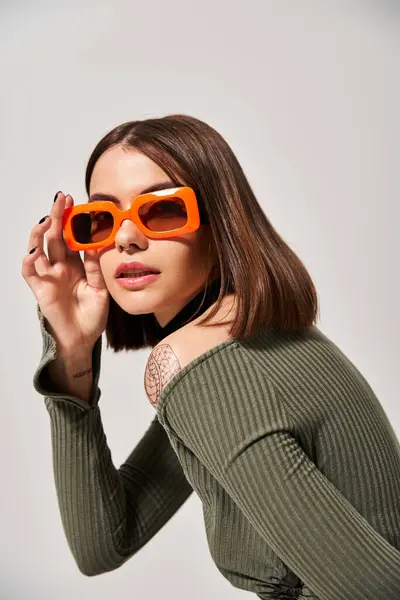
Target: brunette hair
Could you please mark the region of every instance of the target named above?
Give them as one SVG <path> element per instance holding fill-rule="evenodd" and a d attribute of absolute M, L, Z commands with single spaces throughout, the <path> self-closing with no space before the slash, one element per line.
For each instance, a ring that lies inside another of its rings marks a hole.
<path fill-rule="evenodd" d="M 237 305 L 237 314 L 229 333 L 233 338 L 242 339 L 266 324 L 284 331 L 301 332 L 315 324 L 318 310 L 317 293 L 312 280 L 303 263 L 276 231 L 261 208 L 235 155 L 225 139 L 211 126 L 194 117 L 178 114 L 127 122 L 115 127 L 101 139 L 92 152 L 86 168 L 85 185 L 88 196 L 92 172 L 99 157 L 111 147 L 119 145 L 126 150 L 138 150 L 160 166 L 177 185 L 188 185 L 196 190 L 209 220 L 217 263 L 213 265 L 205 287 L 217 276 L 221 281 L 220 293 L 213 310 L 198 325 L 207 324 L 217 313 L 225 296 L 234 292 Z M 106 330 L 107 346 L 115 351 L 153 347 L 158 341 L 159 326 L 153 314 L 132 315 L 124 311 L 110 295 L 110 309 Z"/>

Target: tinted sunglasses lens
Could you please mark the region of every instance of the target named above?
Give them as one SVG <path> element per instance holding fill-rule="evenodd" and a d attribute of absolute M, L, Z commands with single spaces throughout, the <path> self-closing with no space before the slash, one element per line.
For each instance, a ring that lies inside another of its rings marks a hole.
<path fill-rule="evenodd" d="M 114 220 L 112 214 L 106 211 L 89 211 L 89 212 L 77 214 L 72 218 L 71 223 L 72 232 L 75 239 L 78 243 L 85 244 L 101 242 L 107 239 L 112 234 Z"/>
<path fill-rule="evenodd" d="M 138 215 L 142 222 L 150 231 L 159 232 L 174 230 L 182 228 L 187 222 L 187 214 L 185 201 L 178 197 L 157 200 L 146 203 L 139 207 Z M 102 242 L 111 236 L 114 225 L 114 219 L 112 214 L 107 211 L 89 211 L 84 213 L 80 213 L 74 216 L 71 221 L 71 226 L 73 235 L 76 241 L 81 244 L 85 244 Z"/>
<path fill-rule="evenodd" d="M 138 213 L 140 218 L 143 223 L 149 230 L 157 232 L 180 229 L 187 223 L 187 216 L 186 205 L 184 201 L 178 197 L 172 197 L 170 198 L 153 201 L 140 205 Z"/>

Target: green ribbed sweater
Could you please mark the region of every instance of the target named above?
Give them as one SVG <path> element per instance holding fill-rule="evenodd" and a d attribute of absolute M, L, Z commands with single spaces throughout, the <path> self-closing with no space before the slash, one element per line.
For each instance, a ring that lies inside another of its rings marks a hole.
<path fill-rule="evenodd" d="M 54 476 L 63 526 L 69 546 L 81 573 L 91 576 L 117 569 L 149 541 L 195 490 L 202 502 L 208 545 L 216 566 L 233 586 L 255 593 L 260 598 L 338 600 L 400 600 L 400 444 L 385 413 L 369 384 L 342 351 L 315 326 L 303 334 L 277 333 L 266 326 L 244 340 L 228 339 L 201 355 L 180 370 L 162 391 L 154 420 L 119 470 L 113 465 L 102 424 L 99 403 L 101 391 L 98 385 L 100 372 L 101 336 L 93 349 L 93 390 L 90 404 L 51 388 L 45 366 L 56 357 L 56 346 L 38 306 L 44 350 L 32 382 L 37 392 L 43 396 L 51 419 Z"/>

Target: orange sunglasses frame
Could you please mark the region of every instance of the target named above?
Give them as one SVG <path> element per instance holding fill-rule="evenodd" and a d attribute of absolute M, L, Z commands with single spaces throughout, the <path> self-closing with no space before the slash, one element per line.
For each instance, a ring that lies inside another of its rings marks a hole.
<path fill-rule="evenodd" d="M 183 186 L 139 195 L 134 198 L 129 209 L 125 210 L 119 209 L 113 202 L 107 201 L 96 201 L 66 208 L 64 212 L 63 221 L 63 229 L 65 241 L 69 248 L 74 251 L 82 251 L 100 248 L 104 247 L 113 243 L 116 234 L 123 220 L 128 219 L 132 220 L 143 233 L 148 237 L 152 239 L 162 239 L 175 237 L 196 231 L 200 226 L 200 216 L 198 204 L 195 191 L 191 187 Z M 141 206 L 149 202 L 176 196 L 179 191 L 179 198 L 185 202 L 187 217 L 187 222 L 181 228 L 159 232 L 153 231 L 147 228 L 140 219 L 138 212 Z M 88 212 L 88 210 L 107 211 L 113 215 L 114 221 L 113 229 L 109 237 L 100 242 L 85 244 L 77 242 L 74 238 L 72 230 L 72 218 L 78 214 Z"/>

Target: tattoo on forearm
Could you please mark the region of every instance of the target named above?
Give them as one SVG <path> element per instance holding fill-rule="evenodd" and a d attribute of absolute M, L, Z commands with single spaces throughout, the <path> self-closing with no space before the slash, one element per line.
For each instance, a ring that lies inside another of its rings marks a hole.
<path fill-rule="evenodd" d="M 84 371 L 78 372 L 72 375 L 73 378 L 78 378 L 83 376 L 92 372 L 92 368 L 90 368 Z"/>
<path fill-rule="evenodd" d="M 172 349 L 167 343 L 154 349 L 148 358 L 145 374 L 145 389 L 151 404 L 155 408 L 157 407 L 160 394 L 169 382 L 181 369 L 180 363 Z"/>

